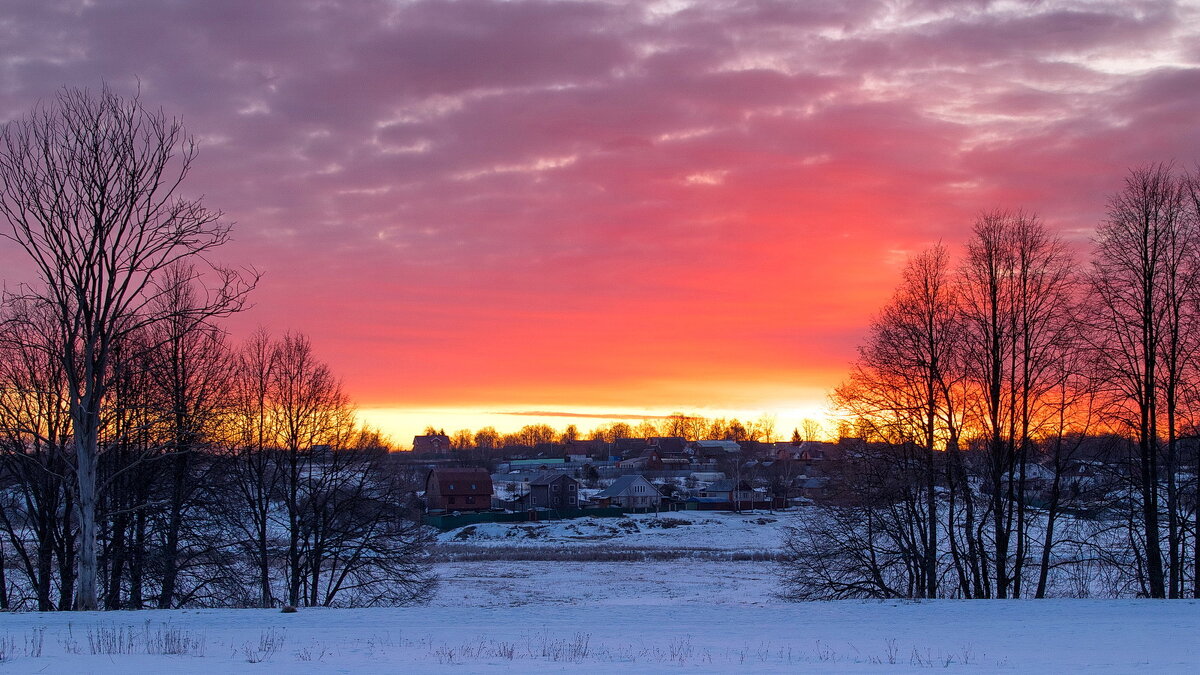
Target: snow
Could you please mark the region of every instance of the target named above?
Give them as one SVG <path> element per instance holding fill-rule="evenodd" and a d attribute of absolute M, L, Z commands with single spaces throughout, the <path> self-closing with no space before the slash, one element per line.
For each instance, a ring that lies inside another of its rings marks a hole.
<path fill-rule="evenodd" d="M 650 562 L 595 562 L 585 557 L 606 547 L 724 551 L 777 550 L 785 526 L 804 514 L 686 512 L 652 515 L 528 524 L 481 525 L 461 538 L 462 529 L 440 535 L 452 547 L 476 546 L 499 559 L 436 564 L 442 583 L 429 607 L 367 609 L 303 609 L 290 615 L 274 610 L 185 610 L 128 612 L 0 614 L 0 671 L 24 673 L 332 673 L 550 673 L 555 672 L 736 673 L 908 673 L 946 667 L 960 672 L 1059 673 L 1200 672 L 1200 602 L 1187 600 L 854 601 L 794 604 L 777 596 L 776 563 L 701 556 Z M 504 560 L 504 546 L 572 548 L 581 554 L 579 561 Z M 661 518 L 678 518 L 673 527 L 662 527 Z M 186 654 L 161 654 L 169 644 Z M 41 635 L 42 654 L 30 654 Z"/>
<path fill-rule="evenodd" d="M 627 547 L 737 551 L 774 550 L 779 548 L 784 536 L 784 528 L 804 516 L 800 511 L 772 513 L 765 511 L 738 514 L 714 511 L 679 511 L 656 514 L 633 514 L 621 517 L 600 517 L 529 523 L 482 523 L 441 533 L 437 538 L 444 543 L 467 543 L 480 546 L 536 546 L 556 548 L 607 547 L 617 544 Z"/>
<path fill-rule="evenodd" d="M 915 672 L 946 667 L 973 672 L 1195 672 L 1200 666 L 1200 649 L 1193 637 L 1200 628 L 1200 603 L 1193 601 L 1102 600 L 877 602 L 790 603 L 775 596 L 773 571 L 768 563 L 704 561 L 684 562 L 644 563 L 475 562 L 439 565 L 444 584 L 429 607 L 370 609 L 304 609 L 292 615 L 272 610 L 194 610 L 0 615 L 0 638 L 8 642 L 11 656 L 0 668 L 12 672 L 76 673 L 331 672 L 510 673 L 545 672 L 608 672 L 631 669 L 644 673 L 776 673 L 786 669 L 819 672 Z M 204 643 L 193 655 L 147 655 L 144 636 L 160 634 L 169 629 Z M 90 654 L 89 637 L 98 638 L 103 629 L 134 634 L 132 654 Z M 23 655 L 29 636 L 44 629 L 43 655 Z M 281 642 L 273 655 L 257 650 L 264 638 Z M 249 663 L 247 657 L 264 655 L 261 663 Z"/>

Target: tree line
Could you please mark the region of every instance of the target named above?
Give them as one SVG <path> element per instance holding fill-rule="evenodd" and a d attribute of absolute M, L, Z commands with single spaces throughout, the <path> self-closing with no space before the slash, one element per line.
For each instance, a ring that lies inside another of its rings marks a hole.
<path fill-rule="evenodd" d="M 789 585 L 802 597 L 1043 597 L 1052 593 L 1083 595 L 1099 592 L 1157 597 L 1200 597 L 1197 424 L 1200 408 L 1200 174 L 1159 163 L 1130 170 L 1120 191 L 1109 197 L 1106 217 L 1096 230 L 1089 260 L 1083 261 L 1032 212 L 997 210 L 981 214 L 958 261 L 940 244 L 910 257 L 894 295 L 875 317 L 849 375 L 831 397 L 856 432 L 871 442 L 847 463 L 843 499 L 789 539 Z"/>
<path fill-rule="evenodd" d="M 427 435 L 447 435 L 452 450 L 494 450 L 508 448 L 535 448 L 541 446 L 564 445 L 572 441 L 594 440 L 612 443 L 621 438 L 677 437 L 692 441 L 699 440 L 720 440 L 762 442 L 773 442 L 780 440 L 777 434 L 776 419 L 773 415 L 764 414 L 753 420 L 720 417 L 712 418 L 701 415 L 677 412 L 660 418 L 646 418 L 634 424 L 619 421 L 602 424 L 586 432 L 581 432 L 576 425 L 570 424 L 560 430 L 543 423 L 526 425 L 512 433 L 500 433 L 491 425 L 476 430 L 462 429 L 447 434 L 445 430 L 428 425 L 423 432 Z M 794 441 L 820 440 L 825 431 L 817 420 L 805 419 L 800 427 L 794 429 L 790 437 Z"/>
<path fill-rule="evenodd" d="M 5 290 L 0 320 L 0 609 L 79 610 L 153 607 L 396 604 L 426 599 L 434 584 L 422 557 L 426 539 L 411 509 L 413 481 L 387 464 L 386 445 L 379 434 L 360 425 L 340 383 L 303 335 L 256 333 L 239 346 L 230 343 L 220 321 L 243 308 L 260 275 L 212 263 L 211 254 L 228 241 L 230 227 L 219 213 L 180 193 L 197 149 L 179 120 L 105 88 L 98 92 L 65 88 L 54 100 L 5 125 L 0 137 L 0 234 L 24 253 L 36 279 Z"/>

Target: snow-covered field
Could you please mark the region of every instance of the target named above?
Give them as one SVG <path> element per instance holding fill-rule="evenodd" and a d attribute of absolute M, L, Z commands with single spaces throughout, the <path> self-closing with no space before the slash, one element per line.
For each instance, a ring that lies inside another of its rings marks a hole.
<path fill-rule="evenodd" d="M 444 544 L 465 544 L 490 547 L 545 547 L 549 548 L 610 547 L 614 545 L 631 548 L 735 551 L 739 552 L 777 550 L 780 546 L 784 535 L 784 528 L 803 516 L 803 511 L 775 512 L 762 511 L 740 514 L 720 512 L 679 511 L 656 514 L 634 514 L 622 517 L 588 518 L 532 523 L 485 523 L 463 527 L 440 534 L 437 540 Z"/>
<path fill-rule="evenodd" d="M 295 615 L 263 610 L 212 610 L 0 615 L 0 671 L 23 673 L 407 672 L 418 673 L 696 673 L 867 672 L 902 673 L 948 668 L 963 672 L 1200 673 L 1200 603 L 1191 601 L 1081 600 L 790 603 L 777 597 L 772 562 L 685 560 L 665 562 L 560 562 L 503 560 L 438 564 L 443 583 L 430 607 L 350 610 L 303 609 Z M 714 548 L 769 545 L 780 524 L 751 522 L 770 515 L 684 514 L 719 518 L 725 525 L 687 531 L 693 526 L 642 528 L 614 538 L 581 541 L 640 541 L 639 545 L 695 546 L 698 538 Z M 581 522 L 577 531 L 555 523 L 541 540 L 588 535 Z M 41 656 L 31 655 L 40 640 Z"/>

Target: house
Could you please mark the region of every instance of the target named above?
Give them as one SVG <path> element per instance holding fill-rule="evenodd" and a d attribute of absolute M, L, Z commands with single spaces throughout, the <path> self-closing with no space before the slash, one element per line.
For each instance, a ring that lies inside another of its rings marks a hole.
<path fill-rule="evenodd" d="M 604 459 L 608 457 L 610 444 L 600 439 L 571 439 L 566 442 L 564 450 L 567 455 L 571 457 L 579 457 L 573 461 L 587 461 L 590 459 Z"/>
<path fill-rule="evenodd" d="M 444 434 L 431 434 L 425 435 L 414 436 L 413 443 L 413 454 L 442 454 L 450 451 L 451 445 L 449 437 Z"/>
<path fill-rule="evenodd" d="M 658 508 L 661 504 L 662 496 L 658 489 L 644 477 L 640 475 L 626 475 L 618 478 L 607 488 L 595 495 L 594 499 L 604 505 L 626 508 L 640 508 L 647 507 Z"/>
<path fill-rule="evenodd" d="M 802 477 L 796 481 L 796 486 L 801 497 L 816 501 L 823 500 L 829 496 L 829 479 L 825 477 Z"/>
<path fill-rule="evenodd" d="M 721 479 L 698 491 L 696 496 L 703 500 L 707 500 L 732 503 L 741 502 L 754 502 L 762 499 L 763 495 L 755 490 L 745 481 L 736 481 L 732 479 Z"/>
<path fill-rule="evenodd" d="M 664 456 L 671 455 L 682 455 L 688 448 L 689 443 L 684 437 L 651 437 L 646 439 L 646 444 L 659 450 L 660 454 Z"/>
<path fill-rule="evenodd" d="M 713 440 L 704 440 L 695 442 L 695 449 L 697 456 L 705 460 L 713 461 L 730 457 L 738 457 L 741 453 L 741 447 L 738 443 L 733 441 Z"/>
<path fill-rule="evenodd" d="M 577 508 L 580 502 L 579 493 L 580 482 L 568 475 L 563 473 L 548 472 L 540 475 L 529 482 L 528 503 L 529 508 L 548 508 L 552 509 L 569 508 Z"/>
<path fill-rule="evenodd" d="M 634 457 L 620 461 L 617 465 L 620 468 L 624 468 L 656 471 L 663 469 L 663 463 L 659 451 L 655 448 L 647 448 Z"/>
<path fill-rule="evenodd" d="M 431 470 L 427 476 L 425 484 L 425 498 L 427 511 L 478 511 L 490 509 L 493 486 L 491 477 L 484 468 L 447 468 L 439 467 Z"/>
<path fill-rule="evenodd" d="M 625 458 L 638 455 L 649 446 L 645 438 L 631 438 L 623 437 L 615 439 L 613 446 L 613 454 L 618 457 Z"/>

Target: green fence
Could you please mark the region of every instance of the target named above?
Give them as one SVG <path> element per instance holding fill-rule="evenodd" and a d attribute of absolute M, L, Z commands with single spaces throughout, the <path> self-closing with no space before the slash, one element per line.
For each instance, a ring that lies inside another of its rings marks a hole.
<path fill-rule="evenodd" d="M 484 512 L 452 514 L 432 514 L 424 516 L 424 524 L 446 531 L 473 524 L 496 522 L 543 522 L 588 517 L 616 517 L 633 513 L 652 513 L 656 510 L 652 508 L 590 508 L 558 509 L 512 512 Z M 663 513 L 668 509 L 660 509 Z"/>

